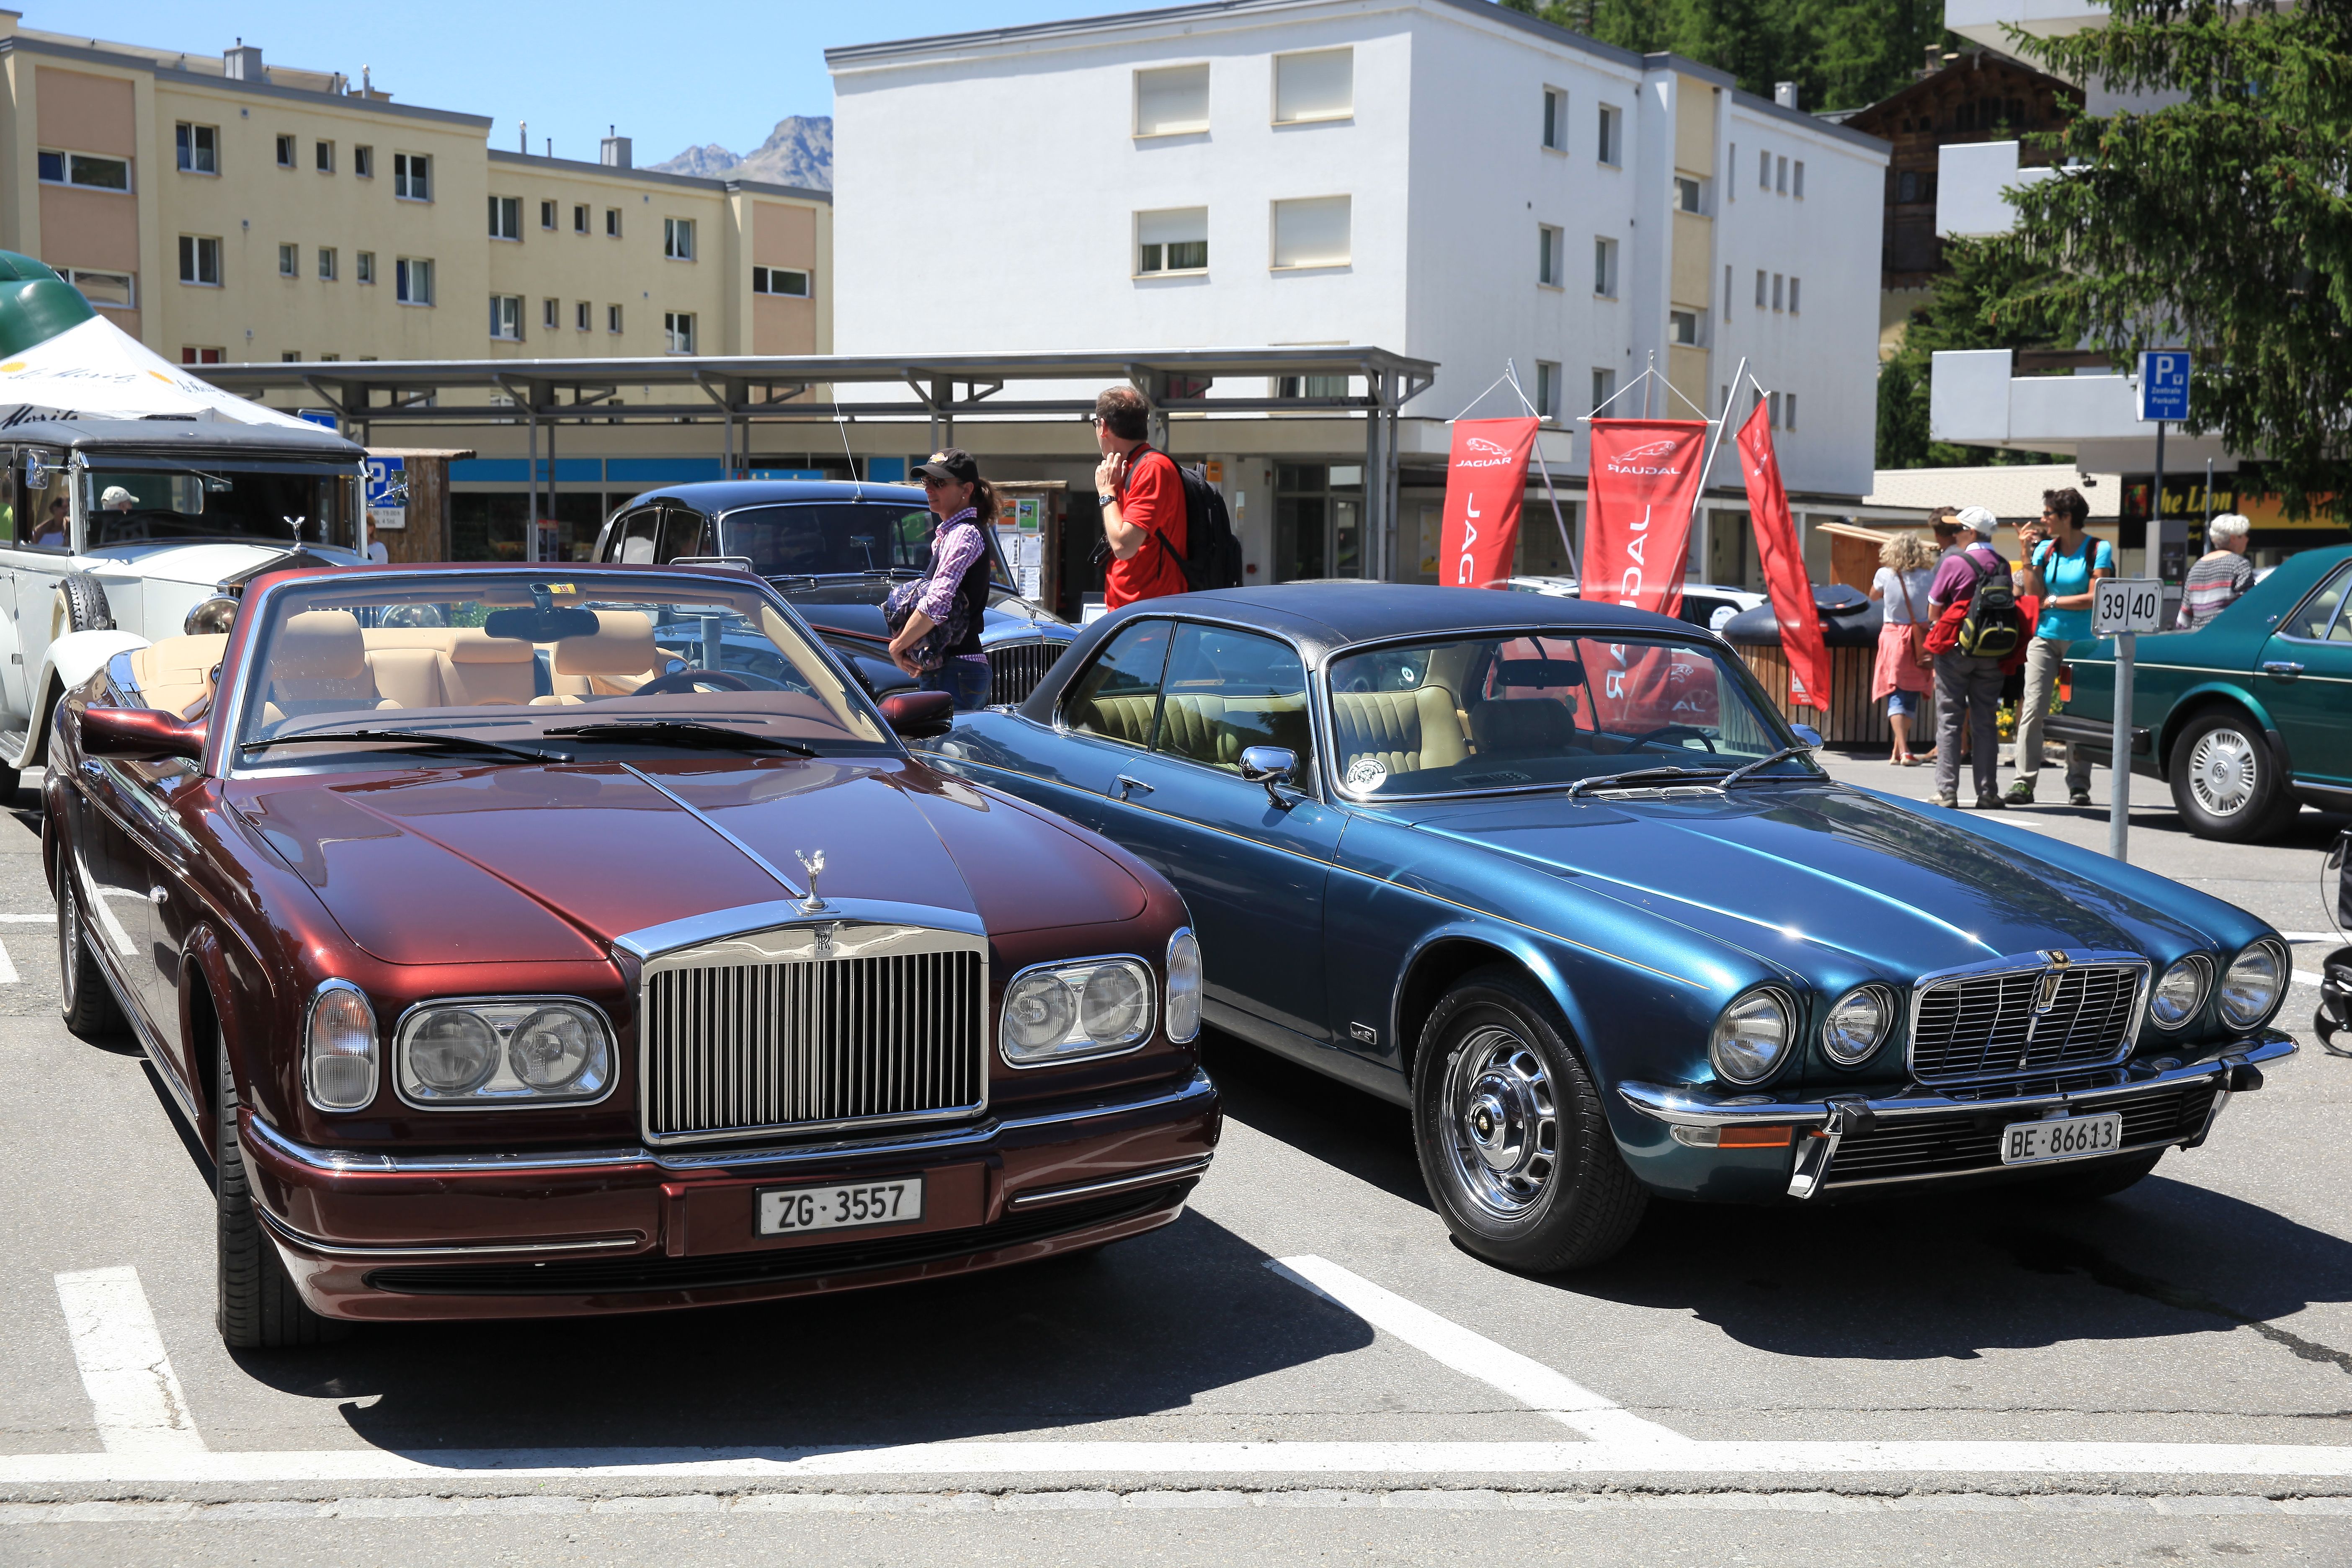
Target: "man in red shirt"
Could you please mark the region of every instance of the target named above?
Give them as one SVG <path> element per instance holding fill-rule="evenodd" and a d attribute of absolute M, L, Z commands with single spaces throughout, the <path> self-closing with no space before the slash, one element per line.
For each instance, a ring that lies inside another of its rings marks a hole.
<path fill-rule="evenodd" d="M 1127 384 L 1106 388 L 1097 399 L 1093 421 L 1103 457 L 1097 471 L 1097 498 L 1111 558 L 1106 564 L 1105 604 L 1110 610 L 1136 601 L 1189 591 L 1181 563 L 1187 549 L 1187 516 L 1183 485 L 1172 458 L 1146 445 L 1148 407 L 1140 394 Z"/>

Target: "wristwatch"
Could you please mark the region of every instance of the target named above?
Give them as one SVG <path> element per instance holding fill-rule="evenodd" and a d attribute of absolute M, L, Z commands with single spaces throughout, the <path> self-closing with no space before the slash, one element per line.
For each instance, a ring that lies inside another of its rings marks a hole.
<path fill-rule="evenodd" d="M 1114 492 L 1097 492 L 1097 506 L 1108 507 L 1113 504 L 1118 500 Z"/>

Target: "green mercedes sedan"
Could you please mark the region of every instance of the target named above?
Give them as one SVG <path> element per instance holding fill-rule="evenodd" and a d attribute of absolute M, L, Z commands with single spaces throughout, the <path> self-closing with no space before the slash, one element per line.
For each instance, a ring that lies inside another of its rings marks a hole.
<path fill-rule="evenodd" d="M 2190 631 L 2141 636 L 2137 643 L 2131 731 L 2132 771 L 2168 782 L 2182 817 L 2199 836 L 2226 841 L 2253 840 L 2284 823 L 2304 803 L 2333 811 L 2352 808 L 2352 545 L 2305 551 L 2289 558 L 2210 621 Z M 2106 763 L 2113 749 L 2114 643 L 2101 640 L 2071 658 L 2074 685 L 2063 711 L 2052 719 L 2045 732 Z"/>

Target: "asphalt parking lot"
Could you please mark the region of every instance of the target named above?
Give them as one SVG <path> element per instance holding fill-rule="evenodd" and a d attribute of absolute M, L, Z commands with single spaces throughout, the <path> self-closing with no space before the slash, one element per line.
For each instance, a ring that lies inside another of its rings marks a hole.
<path fill-rule="evenodd" d="M 228 1353 L 214 1332 L 210 1173 L 130 1042 L 89 1046 L 58 1023 L 54 930 L 28 790 L 0 826 L 0 1109 L 15 1151 L 0 1189 L 0 1561 L 159 1563 L 243 1556 L 276 1562 L 547 1560 L 725 1563 L 786 1551 L 812 1563 L 933 1560 L 1389 1563 L 1445 1560 L 1863 1563 L 2062 1558 L 2070 1563 L 2352 1557 L 2352 1196 L 2340 1179 L 2352 1065 L 2316 1049 L 2305 986 L 2283 1015 L 2306 1048 L 2228 1109 L 2212 1139 L 2119 1198 L 2068 1208 L 1995 1196 L 1758 1211 L 1661 1205 L 1628 1252 L 1592 1272 L 1544 1280 L 1505 1274 L 1455 1249 L 1423 1194 L 1404 1113 L 1225 1041 L 1209 1047 L 1230 1115 L 1221 1156 L 1178 1225 L 1088 1258 L 908 1289 L 676 1317 L 376 1330 L 313 1352 Z M 2238 848 L 2189 839 L 2157 785 L 2136 780 L 2133 860 L 2245 905 L 2294 937 L 2326 932 L 2318 860 L 2343 821 L 2307 812 L 2277 843 Z M 2106 774 L 2094 806 L 2005 812 L 2033 830 L 2103 847 Z M 1833 756 L 1852 783 L 1924 798 L 1929 773 Z M 2305 973 L 2328 943 L 2294 947 Z"/>

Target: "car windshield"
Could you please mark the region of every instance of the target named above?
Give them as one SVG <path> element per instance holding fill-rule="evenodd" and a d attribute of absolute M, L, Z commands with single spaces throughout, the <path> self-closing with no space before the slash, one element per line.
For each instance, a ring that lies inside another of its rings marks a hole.
<path fill-rule="evenodd" d="M 81 473 L 89 548 L 197 539 L 236 539 L 291 546 L 297 543 L 349 545 L 351 477 L 310 470 L 207 467 L 204 468 L 92 468 Z"/>
<path fill-rule="evenodd" d="M 436 736 L 574 754 L 584 746 L 655 742 L 723 750 L 739 735 L 743 748 L 856 755 L 890 752 L 894 744 L 818 648 L 762 589 L 683 576 L 674 579 L 573 568 L 566 577 L 524 572 L 344 576 L 290 584 L 269 595 L 248 664 L 236 739 L 240 756 L 249 761 L 309 762 L 325 746 L 382 750 L 386 742 L 349 740 L 359 730 L 415 747 Z"/>
<path fill-rule="evenodd" d="M 1643 770 L 1669 769 L 1641 783 L 1671 785 L 1683 769 L 1696 784 L 1771 756 L 1795 742 L 1739 661 L 1713 648 L 1677 640 L 1611 641 L 1590 636 L 1527 634 L 1445 639 L 1415 646 L 1391 646 L 1334 660 L 1328 670 L 1338 772 L 1349 794 L 1383 798 L 1565 786 Z M 1807 761 L 1793 756 L 1759 770 L 1756 777 L 1820 776 Z"/>
<path fill-rule="evenodd" d="M 898 570 L 920 573 L 929 562 L 929 544 L 935 519 L 921 506 L 852 502 L 782 504 L 746 508 L 727 513 L 723 521 L 722 551 L 726 555 L 749 558 L 755 572 L 763 576 L 829 575 Z"/>

